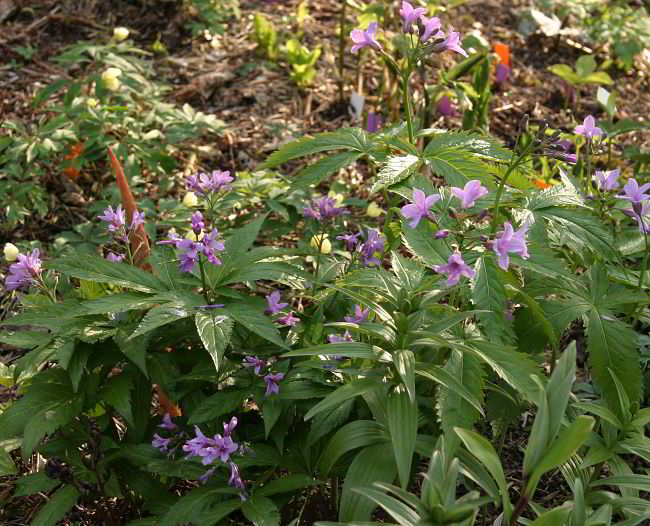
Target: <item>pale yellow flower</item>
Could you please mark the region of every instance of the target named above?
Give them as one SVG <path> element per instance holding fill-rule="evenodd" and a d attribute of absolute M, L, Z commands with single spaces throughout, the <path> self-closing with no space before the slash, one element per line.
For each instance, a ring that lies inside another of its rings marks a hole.
<path fill-rule="evenodd" d="M 186 207 L 190 208 L 198 205 L 198 197 L 192 192 L 187 192 L 184 197 L 183 199 L 183 203 Z"/>
<path fill-rule="evenodd" d="M 192 241 L 200 241 L 204 236 L 204 232 L 201 232 L 197 238 L 196 234 L 191 230 L 186 233 L 185 238 Z"/>
<path fill-rule="evenodd" d="M 375 202 L 371 202 L 368 206 L 366 212 L 366 213 L 369 217 L 374 218 L 379 217 L 383 212 L 384 214 L 384 210 L 378 206 Z"/>
<path fill-rule="evenodd" d="M 328 197 L 334 198 L 337 206 L 340 206 L 344 200 L 344 195 L 340 193 L 337 193 L 333 191 L 329 191 L 328 193 Z"/>
<path fill-rule="evenodd" d="M 122 73 L 119 68 L 109 68 L 103 72 L 101 76 L 102 81 L 106 89 L 110 91 L 117 91 L 120 86 L 120 82 L 118 78 Z"/>
<path fill-rule="evenodd" d="M 320 244 L 320 252 L 323 254 L 327 254 L 331 253 L 331 243 L 328 239 L 328 233 L 323 235 L 316 235 L 311 238 L 310 245 L 313 248 L 318 248 Z M 322 238 L 322 243 L 320 242 Z"/>
<path fill-rule="evenodd" d="M 94 108 L 98 105 L 99 101 L 97 99 L 93 98 L 87 98 L 85 101 L 86 106 L 90 108 Z"/>
<path fill-rule="evenodd" d="M 113 36 L 116 41 L 122 41 L 127 39 L 129 35 L 129 31 L 127 28 L 123 27 L 115 27 L 113 31 Z"/>
<path fill-rule="evenodd" d="M 14 244 L 10 243 L 6 243 L 4 247 L 4 256 L 6 261 L 11 262 L 16 261 L 20 252 L 18 248 Z"/>

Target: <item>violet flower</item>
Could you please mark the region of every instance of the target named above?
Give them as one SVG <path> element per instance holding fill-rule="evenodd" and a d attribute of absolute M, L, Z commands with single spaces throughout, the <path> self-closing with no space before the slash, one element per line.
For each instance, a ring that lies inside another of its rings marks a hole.
<path fill-rule="evenodd" d="M 199 254 L 203 247 L 202 243 L 198 243 L 187 239 L 183 239 L 176 245 L 181 251 L 179 258 L 179 267 L 182 272 L 190 272 L 194 271 L 198 262 Z"/>
<path fill-rule="evenodd" d="M 41 266 L 40 253 L 38 249 L 34 249 L 31 253 L 26 254 L 18 254 L 17 258 L 17 262 L 9 266 L 9 274 L 5 280 L 5 287 L 7 291 L 26 288 L 33 284 L 37 283 L 41 278 L 42 270 Z"/>
<path fill-rule="evenodd" d="M 238 423 L 238 419 L 237 418 L 233 416 L 230 421 L 231 422 L 226 423 L 226 422 L 223 423 L 224 431 L 224 437 L 230 437 L 232 434 Z"/>
<path fill-rule="evenodd" d="M 256 356 L 246 356 L 243 363 L 244 367 L 253 368 L 255 375 L 259 375 L 261 368 L 266 366 L 266 361 L 261 359 Z"/>
<path fill-rule="evenodd" d="M 423 31 L 420 37 L 420 42 L 426 42 L 433 35 L 434 40 L 444 38 L 444 33 L 441 29 L 440 31 L 441 25 L 440 19 L 438 17 L 434 17 L 428 18 L 423 15 L 419 17 L 423 27 Z"/>
<path fill-rule="evenodd" d="M 307 218 L 314 219 L 320 221 L 333 219 L 339 215 L 348 213 L 344 207 L 336 207 L 337 202 L 335 198 L 327 196 L 315 200 L 303 209 L 303 215 Z"/>
<path fill-rule="evenodd" d="M 433 46 L 433 52 L 443 52 L 449 50 L 459 53 L 465 57 L 469 57 L 467 53 L 462 47 L 460 41 L 460 36 L 458 32 L 452 31 L 448 34 L 446 39 L 442 42 Z"/>
<path fill-rule="evenodd" d="M 408 2 L 404 0 L 400 9 L 399 12 L 403 19 L 403 28 L 404 32 L 409 32 L 413 23 L 420 17 L 427 14 L 427 8 L 415 8 Z"/>
<path fill-rule="evenodd" d="M 224 171 L 214 170 L 211 175 L 204 173 L 194 174 L 187 177 L 186 182 L 188 189 L 198 195 L 204 196 L 216 192 L 229 189 L 229 183 L 234 180 L 229 171 Z"/>
<path fill-rule="evenodd" d="M 169 431 L 173 431 L 178 429 L 178 426 L 173 423 L 171 419 L 171 417 L 169 413 L 165 413 L 162 422 L 158 427 Z"/>
<path fill-rule="evenodd" d="M 422 190 L 415 188 L 413 191 L 412 198 L 413 204 L 404 205 L 401 210 L 404 217 L 411 220 L 408 226 L 411 228 L 415 228 L 423 217 L 430 217 L 429 208 L 440 199 L 440 195 L 436 194 L 432 194 L 426 197 Z"/>
<path fill-rule="evenodd" d="M 616 190 L 619 186 L 618 178 L 620 175 L 620 169 L 616 169 L 609 171 L 605 172 L 601 171 L 596 171 L 595 175 L 598 185 L 601 190 L 608 191 Z"/>
<path fill-rule="evenodd" d="M 368 320 L 369 316 L 369 308 L 362 309 L 360 305 L 355 305 L 355 316 L 344 316 L 344 320 L 349 323 L 353 323 L 358 324 Z"/>
<path fill-rule="evenodd" d="M 384 240 L 380 235 L 378 231 L 374 229 L 368 229 L 367 239 L 359 248 L 359 249 L 363 263 L 367 266 L 372 263 L 380 267 L 382 261 L 374 255 L 377 253 L 383 253 L 384 249 Z"/>
<path fill-rule="evenodd" d="M 191 215 L 191 228 L 194 234 L 198 237 L 202 232 L 205 225 L 201 211 L 197 211 Z"/>
<path fill-rule="evenodd" d="M 279 394 L 279 387 L 278 382 L 284 378 L 284 373 L 279 373 L 271 373 L 264 376 L 264 380 L 267 384 L 267 387 L 265 395 L 267 397 L 273 394 Z"/>
<path fill-rule="evenodd" d="M 440 115 L 448 117 L 454 115 L 454 110 L 452 106 L 451 99 L 446 95 L 442 96 L 437 103 L 437 111 Z"/>
<path fill-rule="evenodd" d="M 104 210 L 103 215 L 96 216 L 101 220 L 109 224 L 107 227 L 110 232 L 117 232 L 124 228 L 125 228 L 126 220 L 125 213 L 120 203 L 114 212 L 113 209 L 110 205 Z"/>
<path fill-rule="evenodd" d="M 268 306 L 265 312 L 269 314 L 274 314 L 280 311 L 284 308 L 288 306 L 288 303 L 281 303 L 281 295 L 279 291 L 275 291 L 266 296 Z"/>
<path fill-rule="evenodd" d="M 366 30 L 359 29 L 355 29 L 350 32 L 350 36 L 354 43 L 351 49 L 351 53 L 356 53 L 363 48 L 369 46 L 377 50 L 382 50 L 381 46 L 376 39 L 376 32 L 378 26 L 376 22 L 370 22 Z"/>
<path fill-rule="evenodd" d="M 509 253 L 517 253 L 523 260 L 529 257 L 526 244 L 525 236 L 528 229 L 528 224 L 525 224 L 515 232 L 512 226 L 509 222 L 504 222 L 504 230 L 496 234 L 497 239 L 491 244 L 494 251 L 499 257 L 499 265 L 503 270 L 507 270 L 509 266 Z"/>
<path fill-rule="evenodd" d="M 159 434 L 154 434 L 154 438 L 151 443 L 153 447 L 158 449 L 165 454 L 168 450 L 171 443 L 171 438 L 164 438 L 158 435 Z"/>
<path fill-rule="evenodd" d="M 624 194 L 615 197 L 629 201 L 634 205 L 640 206 L 641 202 L 650 198 L 650 194 L 646 194 L 645 192 L 650 189 L 650 182 L 643 185 L 640 187 L 635 179 L 629 179 L 627 183 L 623 186 Z"/>
<path fill-rule="evenodd" d="M 641 234 L 646 233 L 650 233 L 650 220 L 646 217 L 650 211 L 650 203 L 642 206 L 636 206 L 637 210 L 634 209 L 630 210 L 622 210 L 623 213 L 628 216 L 633 218 L 637 223 L 639 227 L 639 231 Z"/>
<path fill-rule="evenodd" d="M 131 221 L 130 227 L 129 227 L 131 231 L 135 231 L 139 226 L 144 224 L 145 211 L 139 212 L 136 209 L 133 213 Z"/>
<path fill-rule="evenodd" d="M 346 330 L 344 334 L 341 336 L 342 335 L 332 334 L 328 335 L 328 339 L 329 343 L 351 343 L 354 341 L 351 334 Z"/>
<path fill-rule="evenodd" d="M 240 490 L 244 490 L 245 486 L 241 478 L 238 466 L 232 461 L 229 463 L 230 471 L 230 477 L 228 481 L 228 485 L 235 488 Z"/>
<path fill-rule="evenodd" d="M 479 180 L 471 180 L 465 184 L 464 188 L 452 187 L 451 191 L 454 196 L 461 200 L 461 208 L 465 209 L 474 206 L 475 201 L 488 194 L 488 189 L 482 186 Z"/>
<path fill-rule="evenodd" d="M 450 232 L 449 230 L 445 229 L 440 229 L 442 230 L 439 230 L 434 234 L 434 238 L 438 240 L 443 239 L 449 236 Z"/>
<path fill-rule="evenodd" d="M 496 65 L 496 77 L 495 79 L 498 84 L 502 84 L 507 81 L 511 70 L 506 64 L 500 63 Z"/>
<path fill-rule="evenodd" d="M 234 442 L 230 436 L 223 437 L 218 434 L 214 436 L 213 445 L 204 448 L 199 452 L 199 456 L 203 457 L 202 463 L 205 465 L 213 464 L 214 460 L 218 459 L 223 463 L 227 463 L 231 454 L 237 451 L 239 447 L 237 443 Z"/>
<path fill-rule="evenodd" d="M 443 265 L 435 265 L 434 270 L 439 273 L 443 273 L 447 274 L 447 285 L 452 286 L 458 283 L 462 275 L 470 279 L 475 278 L 476 272 L 464 262 L 460 253 L 461 252 L 455 252 L 449 256 L 447 264 Z"/>
<path fill-rule="evenodd" d="M 183 451 L 187 452 L 189 457 L 200 456 L 200 453 L 203 449 L 213 445 L 213 440 L 205 436 L 201 431 L 198 426 L 194 426 L 196 437 L 186 442 L 182 447 Z"/>
<path fill-rule="evenodd" d="M 381 116 L 373 112 L 369 112 L 367 116 L 366 127 L 365 129 L 370 133 L 375 133 L 380 130 L 382 123 Z"/>
<path fill-rule="evenodd" d="M 213 228 L 212 232 L 205 234 L 201 241 L 203 253 L 208 261 L 212 264 L 216 265 L 220 265 L 221 261 L 217 258 L 215 252 L 218 251 L 223 251 L 225 247 L 224 243 L 216 240 L 218 233 L 217 229 Z"/>
<path fill-rule="evenodd" d="M 361 232 L 355 234 L 347 234 L 335 237 L 339 240 L 345 241 L 347 250 L 350 251 L 354 250 L 358 242 L 357 237 L 361 235 Z"/>
<path fill-rule="evenodd" d="M 300 320 L 299 318 L 293 316 L 293 312 L 289 311 L 291 312 L 288 313 L 284 316 L 277 319 L 276 322 L 282 325 L 287 326 L 293 326 L 297 324 Z"/>
<path fill-rule="evenodd" d="M 109 252 L 106 257 L 106 260 L 116 263 L 122 262 L 125 258 L 126 257 L 122 254 L 115 253 L 113 252 Z"/>
<path fill-rule="evenodd" d="M 589 140 L 597 136 L 602 136 L 602 130 L 598 127 L 595 126 L 595 120 L 593 116 L 589 115 L 584 120 L 582 125 L 578 125 L 575 129 L 575 133 L 583 136 Z"/>

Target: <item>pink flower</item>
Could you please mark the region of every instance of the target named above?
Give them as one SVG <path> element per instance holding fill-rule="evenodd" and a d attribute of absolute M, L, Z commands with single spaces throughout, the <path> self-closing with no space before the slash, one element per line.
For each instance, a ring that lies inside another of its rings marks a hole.
<path fill-rule="evenodd" d="M 300 320 L 299 318 L 293 316 L 293 312 L 289 312 L 289 313 L 282 317 L 277 319 L 276 322 L 282 325 L 287 326 L 293 326 L 297 324 Z"/>
<path fill-rule="evenodd" d="M 595 120 L 593 116 L 587 116 L 584 120 L 583 125 L 578 125 L 575 129 L 575 133 L 583 136 L 588 139 L 590 139 L 596 136 L 602 136 L 602 130 L 595 126 Z"/>
<path fill-rule="evenodd" d="M 34 249 L 31 253 L 26 254 L 18 254 L 18 262 L 12 264 L 9 268 L 9 274 L 6 278 L 5 283 L 5 287 L 7 291 L 18 289 L 25 288 L 34 283 L 40 278 L 42 270 L 41 267 L 42 263 L 40 259 L 40 253 L 38 249 Z"/>
<path fill-rule="evenodd" d="M 371 22 L 366 30 L 359 29 L 355 29 L 350 32 L 350 36 L 354 43 L 351 49 L 351 53 L 356 53 L 363 48 L 369 46 L 377 50 L 382 50 L 381 46 L 377 41 L 375 36 L 377 28 L 377 22 Z"/>
<path fill-rule="evenodd" d="M 426 8 L 414 8 L 410 3 L 404 0 L 401 7 L 399 12 L 403 19 L 403 29 L 405 32 L 409 32 L 413 23 L 420 17 L 428 13 Z"/>
<path fill-rule="evenodd" d="M 630 179 L 624 187 L 624 195 L 618 196 L 618 198 L 630 201 L 633 204 L 640 205 L 641 201 L 644 201 L 650 198 L 650 194 L 645 193 L 650 187 L 650 183 L 647 183 L 641 186 L 640 187 L 635 179 Z"/>
<path fill-rule="evenodd" d="M 449 50 L 457 52 L 466 57 L 468 57 L 468 55 L 461 45 L 460 41 L 460 37 L 458 32 L 451 31 L 443 42 L 439 44 L 436 44 L 433 48 L 434 52 L 443 52 Z"/>
<path fill-rule="evenodd" d="M 369 308 L 363 309 L 359 305 L 355 305 L 355 316 L 344 316 L 345 322 L 358 324 L 368 320 L 369 314 Z"/>
<path fill-rule="evenodd" d="M 441 25 L 439 17 L 434 17 L 428 18 L 424 16 L 421 16 L 420 19 L 424 28 L 424 30 L 420 36 L 420 42 L 426 42 L 433 35 L 434 39 L 444 38 L 444 32 L 440 30 Z"/>
<path fill-rule="evenodd" d="M 404 217 L 411 220 L 409 224 L 409 228 L 415 228 L 423 217 L 429 217 L 429 208 L 440 199 L 440 196 L 436 194 L 426 196 L 422 190 L 418 189 L 413 189 L 412 199 L 414 203 L 403 206 L 401 210 Z"/>
<path fill-rule="evenodd" d="M 458 283 L 462 275 L 470 279 L 475 278 L 476 272 L 464 262 L 460 253 L 461 252 L 455 252 L 449 256 L 448 261 L 446 265 L 435 265 L 434 270 L 439 273 L 443 273 L 447 274 L 447 285 L 452 286 Z"/>
<path fill-rule="evenodd" d="M 268 308 L 264 311 L 269 314 L 274 314 L 278 312 L 284 308 L 288 306 L 288 303 L 281 303 L 281 295 L 279 291 L 275 291 L 266 296 L 268 305 Z"/>
<path fill-rule="evenodd" d="M 497 239 L 492 244 L 494 252 L 499 256 L 499 265 L 503 270 L 507 270 L 509 266 L 509 253 L 514 253 L 519 254 L 522 259 L 526 259 L 529 257 L 526 244 L 525 236 L 528 229 L 527 223 L 515 232 L 512 226 L 509 222 L 504 222 L 504 230 L 496 235 Z"/>
<path fill-rule="evenodd" d="M 617 169 L 606 172 L 600 171 L 596 171 L 595 174 L 598 184 L 601 190 L 609 191 L 614 190 L 619 187 L 618 178 L 620 174 L 620 169 Z"/>
<path fill-rule="evenodd" d="M 488 190 L 481 185 L 480 181 L 476 180 L 472 180 L 467 182 L 463 189 L 456 187 L 452 187 L 451 191 L 453 195 L 461 200 L 461 209 L 470 208 L 474 205 L 476 200 L 488 194 Z"/>

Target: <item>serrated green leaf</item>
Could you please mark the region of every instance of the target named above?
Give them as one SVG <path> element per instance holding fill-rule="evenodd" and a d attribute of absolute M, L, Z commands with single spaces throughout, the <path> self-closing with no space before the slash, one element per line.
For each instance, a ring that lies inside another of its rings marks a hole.
<path fill-rule="evenodd" d="M 317 185 L 328 177 L 355 162 L 363 153 L 356 151 L 351 152 L 343 152 L 329 155 L 302 169 L 291 182 L 289 191 L 293 191 L 307 187 L 311 185 Z"/>
<path fill-rule="evenodd" d="M 419 168 L 421 164 L 421 160 L 417 156 L 411 155 L 405 155 L 403 156 L 390 156 L 383 165 L 373 182 L 370 192 L 372 194 L 389 187 L 405 179 Z"/>
<path fill-rule="evenodd" d="M 77 489 L 71 485 L 65 485 L 53 495 L 49 499 L 34 518 L 31 523 L 32 526 L 55 526 L 76 503 L 80 495 Z"/>
<path fill-rule="evenodd" d="M 234 411 L 243 402 L 247 394 L 244 390 L 226 389 L 218 392 L 210 396 L 201 402 L 191 413 L 188 423 L 195 424 L 212 421 L 227 413 Z"/>
<path fill-rule="evenodd" d="M 121 415 L 125 418 L 130 425 L 134 426 L 131 405 L 131 392 L 134 388 L 133 379 L 131 375 L 122 373 L 114 376 L 107 381 L 101 392 L 101 396 L 105 402 L 113 407 Z"/>
<path fill-rule="evenodd" d="M 279 526 L 280 522 L 280 514 L 278 509 L 272 500 L 266 497 L 258 495 L 254 495 L 245 501 L 241 506 L 241 510 L 245 517 L 256 526 Z"/>
<path fill-rule="evenodd" d="M 424 153 L 425 160 L 434 173 L 440 176 L 444 177 L 445 181 L 450 185 L 462 188 L 471 180 L 480 180 L 483 185 L 489 187 L 495 186 L 490 175 L 490 170 L 475 156 L 464 149 L 458 148 L 449 148 L 438 150 L 433 149 Z"/>
<path fill-rule="evenodd" d="M 490 341 L 499 342 L 512 339 L 507 337 L 509 329 L 506 324 L 505 314 L 506 304 L 506 291 L 503 281 L 500 276 L 500 272 L 492 258 L 481 256 L 477 261 L 475 269 L 477 275 L 471 282 L 471 296 L 472 302 L 477 308 L 488 312 L 477 315 Z"/>
<path fill-rule="evenodd" d="M 416 228 L 411 228 L 407 226 L 403 231 L 402 236 L 405 244 L 409 251 L 415 256 L 420 259 L 426 264 L 430 266 L 443 264 L 447 263 L 448 258 L 451 253 L 444 241 L 435 239 L 433 230 L 428 221 L 420 221 Z"/>
<path fill-rule="evenodd" d="M 200 312 L 195 315 L 195 322 L 198 333 L 205 348 L 208 352 L 214 363 L 216 371 L 218 372 L 225 352 L 225 349 L 229 342 L 233 326 L 232 320 L 215 314 L 214 312 L 204 313 Z"/>

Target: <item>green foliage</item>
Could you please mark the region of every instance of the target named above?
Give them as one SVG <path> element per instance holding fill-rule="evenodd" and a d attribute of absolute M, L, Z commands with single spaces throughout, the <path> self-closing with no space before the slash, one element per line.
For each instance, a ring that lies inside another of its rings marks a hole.
<path fill-rule="evenodd" d="M 321 53 L 321 48 L 317 47 L 311 51 L 305 46 L 301 44 L 299 40 L 292 38 L 287 41 L 285 45 L 287 60 L 291 67 L 291 71 L 290 75 L 292 80 L 300 87 L 306 87 L 312 84 L 316 73 L 315 64 Z"/>
<path fill-rule="evenodd" d="M 255 40 L 258 46 L 260 54 L 270 60 L 274 60 L 277 55 L 277 34 L 274 25 L 265 18 L 263 14 L 260 13 L 256 13 L 254 18 Z"/>
<path fill-rule="evenodd" d="M 613 82 L 610 76 L 604 71 L 596 71 L 597 67 L 596 61 L 592 55 L 583 55 L 576 60 L 575 69 L 565 64 L 556 64 L 549 67 L 549 70 L 560 77 L 572 86 L 576 86 L 593 84 L 600 85 L 611 85 Z"/>

